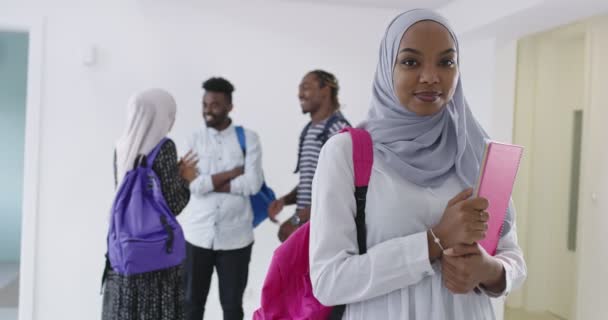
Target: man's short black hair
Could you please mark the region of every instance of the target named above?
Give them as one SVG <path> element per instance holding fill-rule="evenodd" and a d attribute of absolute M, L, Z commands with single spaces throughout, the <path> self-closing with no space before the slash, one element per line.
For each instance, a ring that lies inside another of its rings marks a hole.
<path fill-rule="evenodd" d="M 234 86 L 227 80 L 221 77 L 213 77 L 203 82 L 202 87 L 205 91 L 225 93 L 229 103 L 232 103 L 232 94 L 234 90 Z"/>

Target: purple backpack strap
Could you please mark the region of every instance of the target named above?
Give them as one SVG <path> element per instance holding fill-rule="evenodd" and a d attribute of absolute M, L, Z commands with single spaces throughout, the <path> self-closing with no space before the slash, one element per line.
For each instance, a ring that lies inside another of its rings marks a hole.
<path fill-rule="evenodd" d="M 150 150 L 150 152 L 146 158 L 146 161 L 149 165 L 151 168 L 160 150 L 166 141 L 169 140 L 166 136 L 165 138 L 161 139 L 161 140 L 151 152 Z"/>

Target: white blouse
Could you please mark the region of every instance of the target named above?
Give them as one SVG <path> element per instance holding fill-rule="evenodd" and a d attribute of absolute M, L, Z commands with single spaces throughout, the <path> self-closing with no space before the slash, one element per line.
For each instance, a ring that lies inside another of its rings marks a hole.
<path fill-rule="evenodd" d="M 315 297 L 325 305 L 347 304 L 345 319 L 428 320 L 460 319 L 479 320 L 495 319 L 490 297 L 505 295 L 522 284 L 526 277 L 526 267 L 522 252 L 517 243 L 515 220 L 508 233 L 501 238 L 495 257 L 504 265 L 506 277 L 506 290 L 498 295 L 486 293 L 453 294 L 443 285 L 440 262 L 430 264 L 428 255 L 427 230 L 439 222 L 448 201 L 465 188 L 454 173 L 444 184 L 437 188 L 423 188 L 403 179 L 376 156 L 367 193 L 366 218 L 368 252 L 359 256 L 354 218 L 356 213 L 351 139 L 348 134 L 342 134 L 330 139 L 322 151 L 313 183 L 310 238 L 310 274 Z"/>

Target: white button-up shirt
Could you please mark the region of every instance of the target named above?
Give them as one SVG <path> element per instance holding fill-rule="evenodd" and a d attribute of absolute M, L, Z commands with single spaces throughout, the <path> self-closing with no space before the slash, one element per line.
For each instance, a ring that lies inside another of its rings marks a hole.
<path fill-rule="evenodd" d="M 190 202 L 184 213 L 177 218 L 184 229 L 186 241 L 198 247 L 216 250 L 231 250 L 245 247 L 253 242 L 253 215 L 249 196 L 259 192 L 263 183 L 262 154 L 259 139 L 255 132 L 245 129 L 245 133 L 247 149 L 245 159 L 237 137 L 235 127 L 231 125 L 226 129 L 220 132 L 214 129 L 203 126 L 196 131 L 188 142 L 189 148 L 198 155 L 199 160 L 198 164 L 199 176 L 190 184 L 191 196 Z M 231 193 L 217 193 L 213 191 L 212 175 L 233 169 L 244 165 L 245 173 L 230 182 Z"/>
<path fill-rule="evenodd" d="M 514 220 L 509 232 L 500 239 L 495 257 L 503 264 L 506 276 L 506 291 L 497 294 L 483 293 L 452 294 L 443 284 L 440 262 L 430 263 L 428 253 L 427 230 L 439 222 L 448 201 L 465 188 L 454 174 L 441 186 L 436 188 L 423 188 L 407 181 L 375 156 L 366 200 L 367 253 L 359 256 L 356 235 L 352 143 L 349 135 L 343 134 L 330 139 L 322 151 L 313 183 L 312 196 L 310 240 L 310 273 L 314 294 L 325 305 L 347 305 L 344 319 L 423 320 L 490 320 L 495 318 L 489 295 L 496 296 L 505 295 L 511 290 L 520 286 L 526 277 L 526 267 L 521 250 L 518 245 Z"/>

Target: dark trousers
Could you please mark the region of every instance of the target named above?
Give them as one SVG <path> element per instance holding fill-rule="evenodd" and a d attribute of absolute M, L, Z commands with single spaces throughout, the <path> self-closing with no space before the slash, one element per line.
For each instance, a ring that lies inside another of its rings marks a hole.
<path fill-rule="evenodd" d="M 250 258 L 253 243 L 242 249 L 219 251 L 202 248 L 186 243 L 185 280 L 186 320 L 199 320 L 203 319 L 204 312 L 214 266 L 217 271 L 219 283 L 219 292 L 224 320 L 242 320 L 244 316 L 242 299 L 247 283 Z"/>

